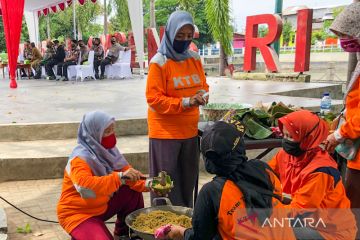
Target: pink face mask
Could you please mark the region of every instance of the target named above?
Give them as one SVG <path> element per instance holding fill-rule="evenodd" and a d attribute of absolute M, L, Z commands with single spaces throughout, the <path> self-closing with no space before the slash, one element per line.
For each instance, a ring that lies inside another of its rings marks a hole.
<path fill-rule="evenodd" d="M 356 52 L 360 52 L 360 44 L 358 40 L 356 39 L 340 39 L 340 42 L 341 46 L 345 52 L 352 52 L 352 53 Z"/>

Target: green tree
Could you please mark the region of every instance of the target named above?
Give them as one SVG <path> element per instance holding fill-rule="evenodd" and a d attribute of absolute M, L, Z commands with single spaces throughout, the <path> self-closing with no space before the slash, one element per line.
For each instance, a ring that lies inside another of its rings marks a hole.
<path fill-rule="evenodd" d="M 213 42 L 212 36 L 210 32 L 209 26 L 207 23 L 205 12 L 205 0 L 188 0 L 192 4 L 188 4 L 186 0 L 157 0 L 155 5 L 156 13 L 156 25 L 159 29 L 160 26 L 165 26 L 170 14 L 178 9 L 189 11 L 193 15 L 195 24 L 198 28 L 200 33 L 200 37 L 198 39 L 194 39 L 194 41 L 200 48 L 204 44 Z M 149 1 L 144 1 L 144 26 L 150 26 L 150 8 Z"/>
<path fill-rule="evenodd" d="M 286 20 L 283 26 L 283 32 L 282 30 L 283 39 L 283 44 L 284 46 L 288 46 L 290 42 L 293 35 L 293 28 L 291 23 L 287 21 Z"/>
<path fill-rule="evenodd" d="M 93 3 L 90 1 L 86 1 L 84 5 L 83 6 L 77 5 L 76 10 L 77 18 L 78 32 L 81 32 L 83 36 L 82 38 L 87 40 L 91 35 L 98 35 L 102 33 L 102 26 L 98 24 L 94 23 L 98 15 L 102 14 L 102 8 L 100 4 L 96 2 L 97 3 Z"/>
<path fill-rule="evenodd" d="M 110 19 L 111 26 L 110 28 L 110 32 L 116 32 L 120 31 L 123 32 L 127 32 L 132 29 L 131 28 L 131 22 L 129 14 L 128 5 L 127 0 L 113 0 L 109 2 L 109 9 L 110 9 L 116 13 L 115 16 Z"/>
<path fill-rule="evenodd" d="M 323 41 L 325 40 L 327 36 L 325 32 L 322 30 L 317 30 L 319 31 L 314 31 L 312 32 L 311 43 L 313 45 L 318 41 Z"/>
<path fill-rule="evenodd" d="M 266 25 L 260 25 L 258 29 L 258 36 L 261 37 L 265 37 L 268 33 L 269 29 L 268 31 L 268 26 Z"/>
<path fill-rule="evenodd" d="M 77 17 L 76 19 L 78 32 L 82 32 L 82 37 L 85 41 L 91 36 L 96 36 L 102 33 L 102 25 L 96 24 L 95 20 L 102 12 L 102 6 L 98 3 L 94 3 L 87 1 L 83 6 L 79 5 L 76 6 L 76 11 Z M 64 11 L 53 14 L 52 12 L 50 15 L 51 37 L 52 39 L 61 37 L 62 38 L 73 38 L 73 18 L 72 7 L 64 9 Z M 47 39 L 47 25 L 45 16 L 41 16 L 39 20 L 39 26 L 40 36 L 41 40 Z"/>
<path fill-rule="evenodd" d="M 3 21 L 1 15 L 0 17 L 0 39 L 2 39 L 2 41 L 0 41 L 0 53 L 2 52 L 6 52 L 6 45 L 4 29 Z M 25 20 L 24 18 L 22 22 L 21 37 L 20 41 L 23 42 L 27 40 L 29 40 L 29 35 L 27 27 Z"/>
<path fill-rule="evenodd" d="M 0 17 L 0 39 L 2 39 L 2 41 L 0 41 L 0 52 L 4 52 L 2 51 L 6 52 L 6 45 L 5 41 L 4 28 L 2 17 Z"/>
<path fill-rule="evenodd" d="M 232 54 L 232 45 L 231 45 L 233 34 L 232 27 L 230 24 L 230 11 L 229 0 L 205 0 L 205 13 L 208 25 L 209 25 L 211 34 L 215 40 L 220 42 L 220 65 L 219 69 L 220 71 L 220 75 L 225 75 L 226 60 L 227 56 Z"/>
<path fill-rule="evenodd" d="M 199 0 L 179 0 L 179 5 L 181 9 L 189 12 L 194 16 L 195 14 L 199 9 L 195 8 L 198 6 Z"/>

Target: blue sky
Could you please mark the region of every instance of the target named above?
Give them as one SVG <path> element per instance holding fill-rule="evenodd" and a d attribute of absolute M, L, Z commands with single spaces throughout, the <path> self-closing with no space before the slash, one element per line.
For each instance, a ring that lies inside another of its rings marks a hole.
<path fill-rule="evenodd" d="M 241 31 L 245 26 L 246 16 L 267 13 L 273 13 L 275 8 L 275 0 L 231 0 L 232 13 L 235 19 L 236 26 L 238 31 Z M 284 9 L 290 6 L 306 5 L 306 6 L 314 8 L 320 7 L 324 7 L 336 5 L 341 5 L 350 4 L 353 0 L 283 0 L 283 9 Z"/>

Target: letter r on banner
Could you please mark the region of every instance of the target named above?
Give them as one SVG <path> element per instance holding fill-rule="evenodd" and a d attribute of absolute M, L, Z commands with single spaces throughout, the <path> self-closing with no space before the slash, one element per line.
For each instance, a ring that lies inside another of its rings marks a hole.
<path fill-rule="evenodd" d="M 256 69 L 256 50 L 259 49 L 263 57 L 266 66 L 269 72 L 278 72 L 279 68 L 279 60 L 277 55 L 273 48 L 270 45 L 280 38 L 282 31 L 282 21 L 279 15 L 271 14 L 265 14 L 261 15 L 251 16 L 247 17 L 246 29 L 245 44 L 244 69 L 245 73 Z M 261 38 L 258 38 L 258 26 L 261 24 L 267 24 L 269 31 L 267 35 Z"/>

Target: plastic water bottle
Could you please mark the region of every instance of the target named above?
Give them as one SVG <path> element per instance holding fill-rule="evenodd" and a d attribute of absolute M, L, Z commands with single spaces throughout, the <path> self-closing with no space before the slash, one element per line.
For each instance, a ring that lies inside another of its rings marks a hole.
<path fill-rule="evenodd" d="M 323 95 L 322 100 L 321 98 L 320 109 L 320 113 L 321 115 L 325 115 L 330 112 L 331 112 L 331 98 L 329 93 L 327 92 L 326 91 Z"/>

